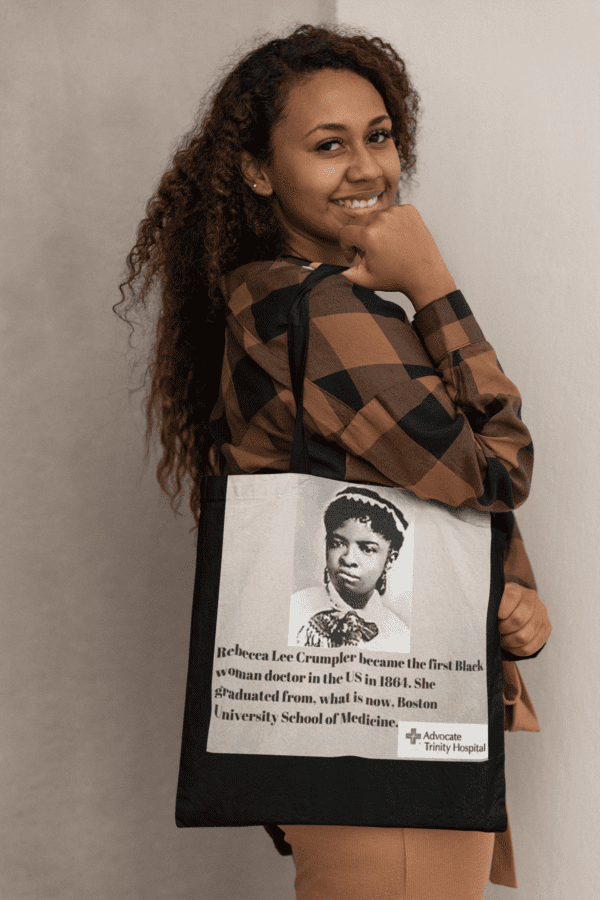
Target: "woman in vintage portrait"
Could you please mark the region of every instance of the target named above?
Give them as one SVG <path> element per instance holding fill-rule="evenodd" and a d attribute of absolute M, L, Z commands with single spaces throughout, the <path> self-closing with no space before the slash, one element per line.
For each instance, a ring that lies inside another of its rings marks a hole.
<path fill-rule="evenodd" d="M 514 588 L 509 605 L 501 608 L 503 660 L 536 656 L 551 631 L 512 512 L 528 499 L 533 461 L 532 439 L 521 413 L 521 394 L 503 370 L 416 207 L 402 202 L 400 190 L 415 173 L 419 98 L 399 53 L 386 41 L 344 28 L 301 26 L 285 37 L 261 41 L 226 74 L 190 132 L 183 139 L 149 203 L 128 261 L 128 276 L 121 289 L 131 291 L 134 306 L 143 305 L 157 284 L 160 305 L 148 408 L 148 433 L 158 421 L 164 453 L 156 474 L 166 493 L 173 474 L 178 494 L 185 474 L 191 476 L 191 508 L 198 523 L 204 476 L 288 472 L 296 412 L 288 358 L 287 317 L 299 287 L 313 269 L 325 264 L 340 268 L 312 289 L 309 307 L 310 335 L 304 387 L 304 420 L 313 475 L 359 484 L 402 488 L 423 499 L 505 515 L 506 549 L 498 565 Z M 279 853 L 294 855 L 297 900 L 480 900 L 490 878 L 500 884 L 516 885 L 510 835 L 449 829 L 265 823 Z M 341 503 L 332 503 L 325 567 L 327 581 L 305 626 L 306 641 L 355 641 L 374 648 L 392 621 L 381 612 L 387 571 L 401 552 L 402 515 L 354 488 Z M 381 299 L 375 291 L 401 292 L 414 313 L 412 324 L 401 306 Z M 324 597 L 346 618 L 343 627 L 337 612 L 319 616 Z"/>
<path fill-rule="evenodd" d="M 398 560 L 408 523 L 399 509 L 372 489 L 353 487 L 338 493 L 325 511 L 324 520 L 326 535 L 324 585 L 297 591 L 292 597 L 291 622 L 296 644 L 305 646 L 334 647 L 346 645 L 405 653 L 410 650 L 410 633 L 408 625 L 382 601 L 387 592 L 389 568 Z M 300 619 L 304 623 L 297 629 Z"/>

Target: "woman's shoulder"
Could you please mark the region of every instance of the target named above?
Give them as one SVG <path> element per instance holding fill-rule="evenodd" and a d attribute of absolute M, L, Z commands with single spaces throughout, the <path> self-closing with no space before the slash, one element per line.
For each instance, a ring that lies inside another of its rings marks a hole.
<path fill-rule="evenodd" d="M 244 264 L 222 278 L 221 288 L 230 309 L 238 318 L 252 313 L 252 318 L 262 320 L 272 323 L 276 320 L 287 329 L 287 315 L 296 295 L 297 288 L 313 270 L 305 260 L 289 257 L 280 257 L 272 260 L 259 260 Z M 406 321 L 406 316 L 401 306 L 378 296 L 374 291 L 351 283 L 340 271 L 329 273 L 327 277 L 317 283 L 311 291 L 309 309 L 311 318 L 351 313 L 359 313 Z"/>
<path fill-rule="evenodd" d="M 325 587 L 317 585 L 298 590 L 293 593 L 291 599 L 293 605 L 308 610 L 318 606 L 320 608 L 324 605 L 331 606 L 331 600 Z"/>
<path fill-rule="evenodd" d="M 296 296 L 297 288 L 311 271 L 296 263 L 280 258 L 272 260 L 260 260 L 247 263 L 221 277 L 220 284 L 221 292 L 230 313 L 229 327 L 236 329 L 236 323 L 249 333 L 259 342 L 265 344 L 274 338 L 287 332 L 289 310 Z"/>
<path fill-rule="evenodd" d="M 287 288 L 294 289 L 299 285 L 310 272 L 308 268 L 304 268 L 300 263 L 284 258 L 277 258 L 269 260 L 257 260 L 246 263 L 223 275 L 220 281 L 221 290 L 230 307 L 234 306 L 241 309 L 250 304 L 262 301 L 275 291 L 281 291 Z"/>
<path fill-rule="evenodd" d="M 341 607 L 340 601 L 335 601 L 328 592 L 327 588 L 323 585 L 318 585 L 309 587 L 299 590 L 292 594 L 290 605 L 290 615 L 294 620 L 303 621 L 309 619 L 317 613 L 334 609 L 340 611 Z"/>

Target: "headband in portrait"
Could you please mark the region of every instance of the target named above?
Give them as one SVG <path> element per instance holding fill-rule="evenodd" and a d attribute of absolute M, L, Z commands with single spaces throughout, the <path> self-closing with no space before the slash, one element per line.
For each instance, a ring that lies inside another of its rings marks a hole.
<path fill-rule="evenodd" d="M 404 530 L 407 530 L 409 526 L 401 511 L 393 504 L 375 492 L 366 488 L 358 487 L 350 487 L 341 491 L 336 495 L 336 499 L 342 497 L 367 503 L 386 511 L 391 514 L 396 524 L 398 531 L 402 533 L 401 525 Z"/>

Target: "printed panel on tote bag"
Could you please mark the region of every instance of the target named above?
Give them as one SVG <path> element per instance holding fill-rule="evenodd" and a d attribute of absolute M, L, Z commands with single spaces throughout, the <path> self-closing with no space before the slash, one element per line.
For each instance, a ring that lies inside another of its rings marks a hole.
<path fill-rule="evenodd" d="M 302 389 L 308 337 L 307 293 L 317 280 L 341 268 L 322 265 L 303 282 L 290 315 L 290 364 L 298 410 L 291 469 L 289 473 L 209 477 L 204 480 L 176 812 L 178 827 L 261 825 L 267 823 L 334 824 L 506 831 L 502 675 L 497 616 L 503 588 L 502 561 L 505 537 L 499 516 L 418 499 L 408 491 L 376 485 L 356 484 L 310 475 L 302 422 Z"/>

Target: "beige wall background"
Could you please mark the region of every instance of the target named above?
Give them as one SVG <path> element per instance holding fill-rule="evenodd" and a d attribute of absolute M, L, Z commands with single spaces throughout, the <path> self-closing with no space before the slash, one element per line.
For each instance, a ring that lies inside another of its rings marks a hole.
<path fill-rule="evenodd" d="M 301 0 L 293 5 L 275 0 L 168 0 L 3 0 L 0 18 L 1 143 L 1 278 L 0 431 L 2 446 L 0 669 L 0 896 L 5 900 L 197 900 L 293 899 L 293 860 L 279 857 L 263 828 L 176 829 L 174 817 L 195 556 L 194 523 L 184 500 L 177 520 L 155 482 L 157 451 L 145 462 L 142 390 L 129 399 L 127 390 L 139 384 L 142 370 L 130 371 L 137 354 L 127 350 L 128 328 L 112 313 L 122 266 L 153 186 L 166 167 L 173 142 L 190 126 L 201 96 L 243 42 L 264 31 L 332 20 L 333 1 Z"/>
<path fill-rule="evenodd" d="M 600 127 L 599 4 L 594 0 L 453 0 L 447 4 L 414 0 L 338 0 L 337 19 L 386 37 L 405 59 L 424 103 L 417 183 L 409 198 L 427 223 L 456 282 L 465 295 L 505 369 L 523 394 L 523 417 L 532 431 L 536 455 L 532 493 L 517 515 L 543 600 L 554 628 L 542 655 L 519 665 L 539 718 L 541 732 L 507 734 L 507 796 L 519 886 L 516 890 L 489 884 L 488 900 L 517 896 L 531 900 L 589 900 L 598 893 L 596 850 L 600 836 L 599 727 L 597 709 L 600 558 L 597 547 L 600 524 L 599 444 L 600 364 Z"/>
<path fill-rule="evenodd" d="M 143 376 L 126 345 L 128 330 L 112 313 L 122 264 L 154 184 L 166 166 L 173 143 L 189 126 L 201 96 L 240 44 L 259 32 L 336 19 L 389 38 L 405 58 L 424 101 L 418 183 L 406 201 L 416 204 L 509 375 L 518 383 L 538 455 L 532 495 L 518 517 L 554 631 L 540 658 L 520 664 L 540 721 L 541 733 L 507 735 L 507 796 L 516 851 L 519 896 L 532 900 L 590 900 L 596 889 L 599 729 L 596 710 L 600 503 L 598 480 L 599 321 L 598 200 L 600 134 L 597 50 L 600 8 L 590 0 L 454 0 L 450 4 L 405 0 L 346 0 L 298 3 L 170 0 L 104 0 L 103 4 L 62 0 L 4 0 L 1 20 L 2 146 L 1 369 L 2 501 L 0 807 L 0 895 L 14 900 L 106 900 L 293 898 L 293 862 L 277 855 L 263 829 L 176 829 L 174 816 L 195 555 L 193 524 L 185 498 L 175 519 L 155 480 L 157 450 L 145 461 L 142 391 L 127 397 Z M 510 896 L 509 889 L 490 885 L 487 898 Z"/>

